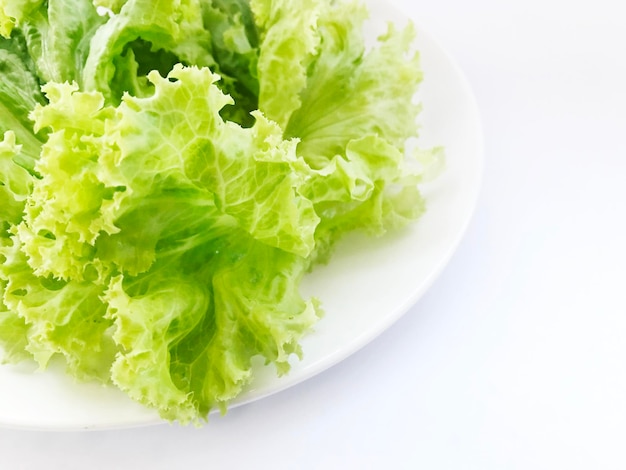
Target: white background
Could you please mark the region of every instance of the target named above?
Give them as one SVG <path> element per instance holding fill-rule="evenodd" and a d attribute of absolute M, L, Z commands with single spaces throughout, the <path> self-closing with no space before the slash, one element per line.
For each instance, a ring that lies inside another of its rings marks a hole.
<path fill-rule="evenodd" d="M 291 389 L 255 403 L 234 409 L 201 430 L 167 425 L 121 431 L 62 433 L 0 430 L 0 467 L 4 469 L 162 469 L 177 468 L 250 469 L 626 469 L 626 48 L 626 11 L 619 0 L 432 1 L 396 0 L 455 57 L 474 90 L 482 116 L 486 146 L 486 166 L 476 214 L 456 254 L 432 288 L 398 323 L 361 351 L 326 372 Z"/>

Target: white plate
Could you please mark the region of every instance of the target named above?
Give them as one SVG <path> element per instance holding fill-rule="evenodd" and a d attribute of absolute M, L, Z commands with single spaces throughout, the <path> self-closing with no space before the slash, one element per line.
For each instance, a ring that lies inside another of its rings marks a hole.
<path fill-rule="evenodd" d="M 314 332 L 303 340 L 304 360 L 296 363 L 286 377 L 277 378 L 272 367 L 258 367 L 253 385 L 230 408 L 277 392 L 313 376 L 344 359 L 369 342 L 391 325 L 412 306 L 431 284 L 447 263 L 466 229 L 476 202 L 482 171 L 482 141 L 478 112 L 471 92 L 463 76 L 450 58 L 425 31 L 419 28 L 417 46 L 421 53 L 424 78 L 420 94 L 422 103 L 420 146 L 444 145 L 446 150 L 446 168 L 443 174 L 423 189 L 428 205 L 427 213 L 407 230 L 376 240 L 354 237 L 340 245 L 330 265 L 319 268 L 304 281 L 303 294 L 319 296 L 327 313 Z M 133 402 L 118 390 L 93 384 L 77 384 L 59 371 L 34 372 L 24 365 L 0 367 L 0 426 L 23 428 L 67 430 L 117 428 L 161 422 L 155 413 Z M 382 18 L 404 24 L 407 17 L 380 0 L 370 0 L 371 17 L 377 20 L 368 26 L 367 34 L 372 36 L 380 31 Z"/>

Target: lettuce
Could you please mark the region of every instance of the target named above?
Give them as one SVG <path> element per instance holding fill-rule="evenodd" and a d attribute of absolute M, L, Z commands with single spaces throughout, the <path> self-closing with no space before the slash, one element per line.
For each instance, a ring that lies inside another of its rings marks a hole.
<path fill-rule="evenodd" d="M 301 297 L 299 282 L 318 263 L 328 260 L 338 239 L 354 229 L 380 234 L 416 219 L 425 208 L 418 188 L 422 175 L 405 148 L 407 140 L 415 136 L 418 107 L 412 100 L 421 78 L 418 56 L 411 51 L 414 29 L 390 27 L 371 50 L 366 48 L 361 30 L 368 11 L 357 1 L 295 0 L 49 1 L 0 0 L 0 132 L 0 341 L 7 361 L 33 360 L 43 369 L 56 356 L 64 358 L 68 372 L 80 380 L 96 380 L 119 387 L 135 400 L 156 409 L 164 419 L 199 423 L 215 408 L 223 410 L 252 381 L 252 358 L 260 356 L 280 374 L 288 373 L 291 357 L 302 355 L 300 340 L 322 316 L 321 301 Z"/>

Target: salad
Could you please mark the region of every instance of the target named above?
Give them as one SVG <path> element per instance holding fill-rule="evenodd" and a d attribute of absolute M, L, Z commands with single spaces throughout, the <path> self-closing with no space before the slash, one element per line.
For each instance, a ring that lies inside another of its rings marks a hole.
<path fill-rule="evenodd" d="M 43 370 L 53 358 L 63 358 L 68 375 L 121 388 L 129 397 L 155 410 L 166 420 L 201 424 L 215 407 L 223 411 L 252 379 L 252 359 L 260 356 L 280 374 L 287 373 L 292 359 L 303 355 L 300 342 L 322 316 L 323 299 L 303 298 L 298 289 L 302 279 L 315 265 L 328 261 L 339 238 L 360 229 L 377 236 L 416 220 L 425 209 L 418 187 L 424 176 L 424 162 L 436 159 L 439 150 L 408 149 L 407 142 L 417 136 L 415 94 L 421 79 L 418 54 L 413 50 L 414 28 L 390 26 L 374 45 L 366 44 L 362 28 L 369 14 L 364 3 L 351 0 L 0 0 L 0 345 L 6 362 L 35 361 Z"/>

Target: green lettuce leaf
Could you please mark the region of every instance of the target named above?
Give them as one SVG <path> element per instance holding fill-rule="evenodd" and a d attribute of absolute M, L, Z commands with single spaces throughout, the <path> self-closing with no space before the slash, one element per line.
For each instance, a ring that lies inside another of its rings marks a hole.
<path fill-rule="evenodd" d="M 251 127 L 254 123 L 254 118 L 251 113 L 258 109 L 259 86 L 257 74 L 257 65 L 259 52 L 258 31 L 247 0 L 214 0 L 202 2 L 204 27 L 210 32 L 211 39 L 212 53 L 216 63 L 211 69 L 222 77 L 218 85 L 226 94 L 233 98 L 233 104 L 228 104 L 222 108 L 221 114 L 224 118 L 238 123 L 246 127 Z"/>
<path fill-rule="evenodd" d="M 291 115 L 285 130 L 286 137 L 298 137 L 301 141 L 297 152 L 316 166 L 339 154 L 345 154 L 345 148 L 350 141 L 369 135 L 376 135 L 386 140 L 396 148 L 403 149 L 407 139 L 416 136 L 417 128 L 415 120 L 420 108 L 412 100 L 421 79 L 418 54 L 409 51 L 415 33 L 411 25 L 400 31 L 390 24 L 388 33 L 379 38 L 378 44 L 370 51 L 366 52 L 363 36 L 359 34 L 365 16 L 362 10 L 353 11 L 349 4 L 337 3 L 325 17 L 320 19 L 323 38 L 323 45 L 310 70 L 306 87 L 301 92 L 302 106 Z"/>
<path fill-rule="evenodd" d="M 93 4 L 98 8 L 103 8 L 107 11 L 115 14 L 119 13 L 122 7 L 128 0 L 93 0 Z"/>
<path fill-rule="evenodd" d="M 291 113 L 302 106 L 300 94 L 307 84 L 308 67 L 320 44 L 320 34 L 316 27 L 321 12 L 329 2 L 317 0 L 304 0 L 300 2 L 289 0 L 251 0 L 250 4 L 259 27 L 260 45 L 260 52 L 257 66 L 260 85 L 259 96 L 259 109 L 270 119 L 278 123 L 283 129 L 287 126 Z M 300 14 L 303 10 L 307 14 Z"/>
<path fill-rule="evenodd" d="M 28 346 L 28 327 L 25 321 L 15 313 L 11 311 L 4 305 L 4 301 L 0 297 L 0 346 L 4 354 L 0 358 L 0 364 L 7 363 L 16 363 L 33 358 L 26 350 Z M 4 282 L 0 280 L 0 296 L 4 297 L 6 287 Z"/>
<path fill-rule="evenodd" d="M 152 91 L 151 84 L 146 78 L 148 71 L 157 70 L 165 76 L 177 62 L 202 66 L 212 66 L 215 62 L 211 54 L 211 45 L 209 33 L 203 26 L 202 17 L 202 7 L 199 0 L 158 1 L 146 0 L 129 0 L 122 5 L 118 14 L 114 15 L 95 32 L 83 72 L 85 90 L 101 91 L 108 103 L 118 104 L 125 91 L 137 97 L 150 95 Z"/>
<path fill-rule="evenodd" d="M 124 154 L 118 165 L 128 165 L 135 173 L 137 167 L 145 162 L 157 162 L 161 167 L 150 166 L 158 170 L 161 178 L 168 171 L 182 171 L 193 185 L 210 191 L 222 212 L 235 218 L 240 225 L 259 241 L 305 257 L 313 248 L 315 227 L 319 220 L 310 202 L 299 194 L 298 189 L 304 181 L 308 167 L 295 155 L 296 141 L 283 141 L 280 128 L 257 113 L 255 127 L 245 129 L 235 123 L 223 120 L 219 111 L 232 100 L 214 85 L 218 77 L 207 69 L 175 67 L 166 80 L 152 72 L 148 77 L 155 86 L 155 94 L 149 99 L 126 98 L 120 108 L 121 114 L 119 130 L 122 141 L 118 144 Z M 152 181 L 154 177 L 148 173 L 141 176 Z M 160 140 L 164 146 L 155 145 Z"/>
<path fill-rule="evenodd" d="M 43 0 L 3 0 L 0 4 L 0 35 L 6 38 L 10 38 L 15 27 L 21 22 L 24 17 L 43 3 Z"/>
<path fill-rule="evenodd" d="M 29 342 L 28 333 L 28 326 L 23 318 L 5 304 L 5 298 L 9 295 L 7 289 L 10 269 L 8 268 L 9 258 L 7 251 L 10 251 L 13 243 L 5 232 L 0 238 L 0 346 L 3 352 L 0 363 L 5 362 L 17 362 L 32 358 L 32 356 L 27 350 Z"/>
<path fill-rule="evenodd" d="M 7 131 L 4 135 L 3 139 L 0 143 L 0 200 L 2 203 L 0 206 L 0 237 L 8 235 L 7 229 L 12 225 L 21 221 L 26 199 L 31 192 L 33 184 L 33 177 L 28 171 L 17 163 L 21 153 L 21 147 L 16 144 L 15 134 L 11 131 Z"/>
<path fill-rule="evenodd" d="M 106 308 L 100 299 L 104 289 L 93 283 L 66 282 L 35 276 L 15 239 L 4 239 L 0 245 L 0 255 L 4 260 L 0 269 L 3 298 L 0 307 L 0 323 L 8 328 L 0 331 L 0 342 L 8 345 L 9 359 L 18 355 L 16 343 L 44 369 L 54 355 L 60 355 L 65 358 L 68 372 L 80 379 L 95 379 L 105 382 L 110 380 L 109 368 L 117 349 L 108 332 L 111 322 L 104 317 Z"/>
<path fill-rule="evenodd" d="M 28 7 L 21 10 L 17 23 L 21 32 L 25 38 L 30 56 L 33 60 L 39 80 L 43 83 L 50 81 L 75 81 L 82 83 L 82 72 L 90 46 L 90 41 L 97 28 L 105 22 L 105 18 L 101 17 L 90 0 L 49 0 L 44 2 L 40 1 L 26 2 Z"/>
<path fill-rule="evenodd" d="M 315 303 L 301 299 L 296 288 L 309 263 L 306 257 L 314 248 L 314 231 L 319 220 L 310 201 L 300 194 L 311 169 L 295 155 L 296 141 L 283 141 L 280 128 L 258 113 L 253 128 L 244 128 L 219 116 L 223 106 L 231 101 L 215 84 L 217 77 L 209 69 L 175 67 L 167 77 L 148 74 L 155 91 L 150 97 L 139 98 L 126 95 L 118 107 L 105 106 L 101 93 L 79 91 L 71 84 L 49 84 L 44 87 L 49 103 L 34 110 L 35 129 L 48 128 L 49 135 L 36 168 L 43 176 L 35 181 L 23 221 L 15 230 L 31 277 L 63 279 L 65 293 L 91 287 L 96 298 L 103 295 L 108 317 L 115 325 L 113 339 L 120 349 L 112 370 L 112 380 L 133 397 L 159 409 L 164 416 L 184 421 L 207 413 L 214 406 L 222 407 L 250 381 L 251 357 L 261 355 L 285 372 L 290 354 L 299 352 L 298 340 L 311 327 L 319 313 Z M 36 330 L 44 320 L 26 304 L 20 314 Z M 40 341 L 35 349 L 41 364 L 55 350 L 50 343 Z M 102 317 L 99 304 L 90 306 L 98 318 Z M 82 318 L 82 308 L 76 308 L 76 318 Z M 56 302 L 72 302 L 56 295 Z M 149 383 L 163 384 L 150 391 Z"/>
<path fill-rule="evenodd" d="M 321 220 L 316 232 L 316 250 L 314 258 L 320 261 L 327 260 L 336 241 L 349 231 L 363 229 L 377 235 L 399 227 L 418 217 L 424 210 L 423 200 L 417 188 L 421 178 L 417 162 L 405 162 L 405 145 L 408 140 L 417 136 L 416 118 L 420 107 L 412 101 L 421 80 L 419 55 L 411 49 L 415 33 L 412 24 L 401 30 L 390 24 L 387 32 L 377 39 L 373 47 L 367 47 L 361 30 L 368 14 L 362 3 L 313 1 L 308 15 L 299 21 L 310 21 L 306 25 L 293 23 L 289 8 L 295 8 L 292 2 L 256 0 L 250 3 L 260 19 L 262 44 L 259 60 L 260 110 L 284 125 L 284 138 L 299 140 L 297 154 L 316 170 L 307 183 L 306 197 L 312 201 Z M 298 37 L 290 41 L 288 47 L 271 40 L 274 34 L 280 38 Z M 264 99 L 264 89 L 268 90 L 269 99 Z"/>
<path fill-rule="evenodd" d="M 339 237 L 347 232 L 362 229 L 374 235 L 381 235 L 391 229 L 396 229 L 417 218 L 425 209 L 424 203 L 417 186 L 422 180 L 421 171 L 416 171 L 405 164 L 403 153 L 380 137 L 371 135 L 348 143 L 344 156 L 337 156 L 310 180 L 307 195 L 314 203 L 321 220 L 316 236 L 318 241 L 331 236 L 325 244 L 334 242 Z"/>
<path fill-rule="evenodd" d="M 337 241 L 349 231 L 362 230 L 377 236 L 408 223 L 424 211 L 424 202 L 418 188 L 425 174 L 421 162 L 439 159 L 438 150 L 408 152 L 406 142 L 417 135 L 415 120 L 420 108 L 412 100 L 421 78 L 418 56 L 412 50 L 413 28 L 390 29 L 367 48 L 361 31 L 368 12 L 360 2 L 349 0 L 156 0 L 0 0 L 0 193 L 0 343 L 6 361 L 32 360 L 43 368 L 59 356 L 74 377 L 114 384 L 135 400 L 157 410 L 165 419 L 200 423 L 214 407 L 222 410 L 251 383 L 255 357 L 273 365 L 280 376 L 289 370 L 291 359 L 303 356 L 300 341 L 323 314 L 319 300 L 301 297 L 300 280 L 318 263 L 327 261 Z"/>
<path fill-rule="evenodd" d="M 227 403 L 238 395 L 251 380 L 252 356 L 261 355 L 269 363 L 274 363 L 279 373 L 287 372 L 291 353 L 302 354 L 298 342 L 317 320 L 319 312 L 315 301 L 305 302 L 298 293 L 297 287 L 305 269 L 306 262 L 301 258 L 257 242 L 246 235 L 235 231 L 226 238 L 212 241 L 194 250 L 196 259 L 207 259 L 194 270 L 169 262 L 157 263 L 152 271 L 123 283 L 121 278 L 114 278 L 106 297 L 110 315 L 116 322 L 115 341 L 124 348 L 112 367 L 112 376 L 115 383 L 132 397 L 158 409 L 165 418 L 187 422 L 205 416 L 215 405 L 224 411 Z"/>
<path fill-rule="evenodd" d="M 164 79 L 155 72 L 148 76 L 156 90 L 151 97 L 139 98 L 127 95 L 118 108 L 106 107 L 101 93 L 78 92 L 75 86 L 49 84 L 44 89 L 51 104 L 37 107 L 33 113 L 37 129 L 46 128 L 51 131 L 36 169 L 44 176 L 36 182 L 19 234 L 36 274 L 51 275 L 65 279 L 83 279 L 94 269 L 100 274 L 117 269 L 134 275 L 146 270 L 155 258 L 155 250 L 167 226 L 176 229 L 176 222 L 133 227 L 122 231 L 116 222 L 126 214 L 125 220 L 141 220 L 136 204 L 145 214 L 147 201 L 165 199 L 171 194 L 201 211 L 210 201 L 259 241 L 305 257 L 313 250 L 315 228 L 319 220 L 310 201 L 299 193 L 299 187 L 303 186 L 308 168 L 295 154 L 296 141 L 282 141 L 280 129 L 259 115 L 255 127 L 248 129 L 223 119 L 218 112 L 232 100 L 213 85 L 218 78 L 207 69 L 177 67 Z M 120 233 L 113 244 L 100 234 L 113 235 Z M 120 236 L 137 245 L 130 250 Z M 103 252 L 102 258 L 93 258 L 94 249 Z M 115 263 L 113 267 L 103 265 L 103 258 Z"/>
<path fill-rule="evenodd" d="M 39 88 L 39 81 L 36 75 L 34 65 L 28 53 L 25 39 L 19 32 L 15 32 L 11 41 L 0 37 L 0 71 L 2 75 L 0 82 L 0 135 L 10 131 L 15 135 L 16 141 L 20 146 L 19 151 L 16 155 L 15 160 L 29 170 L 33 169 L 40 152 L 42 138 L 34 133 L 32 123 L 29 118 L 29 114 L 36 104 L 44 104 L 45 100 Z"/>

